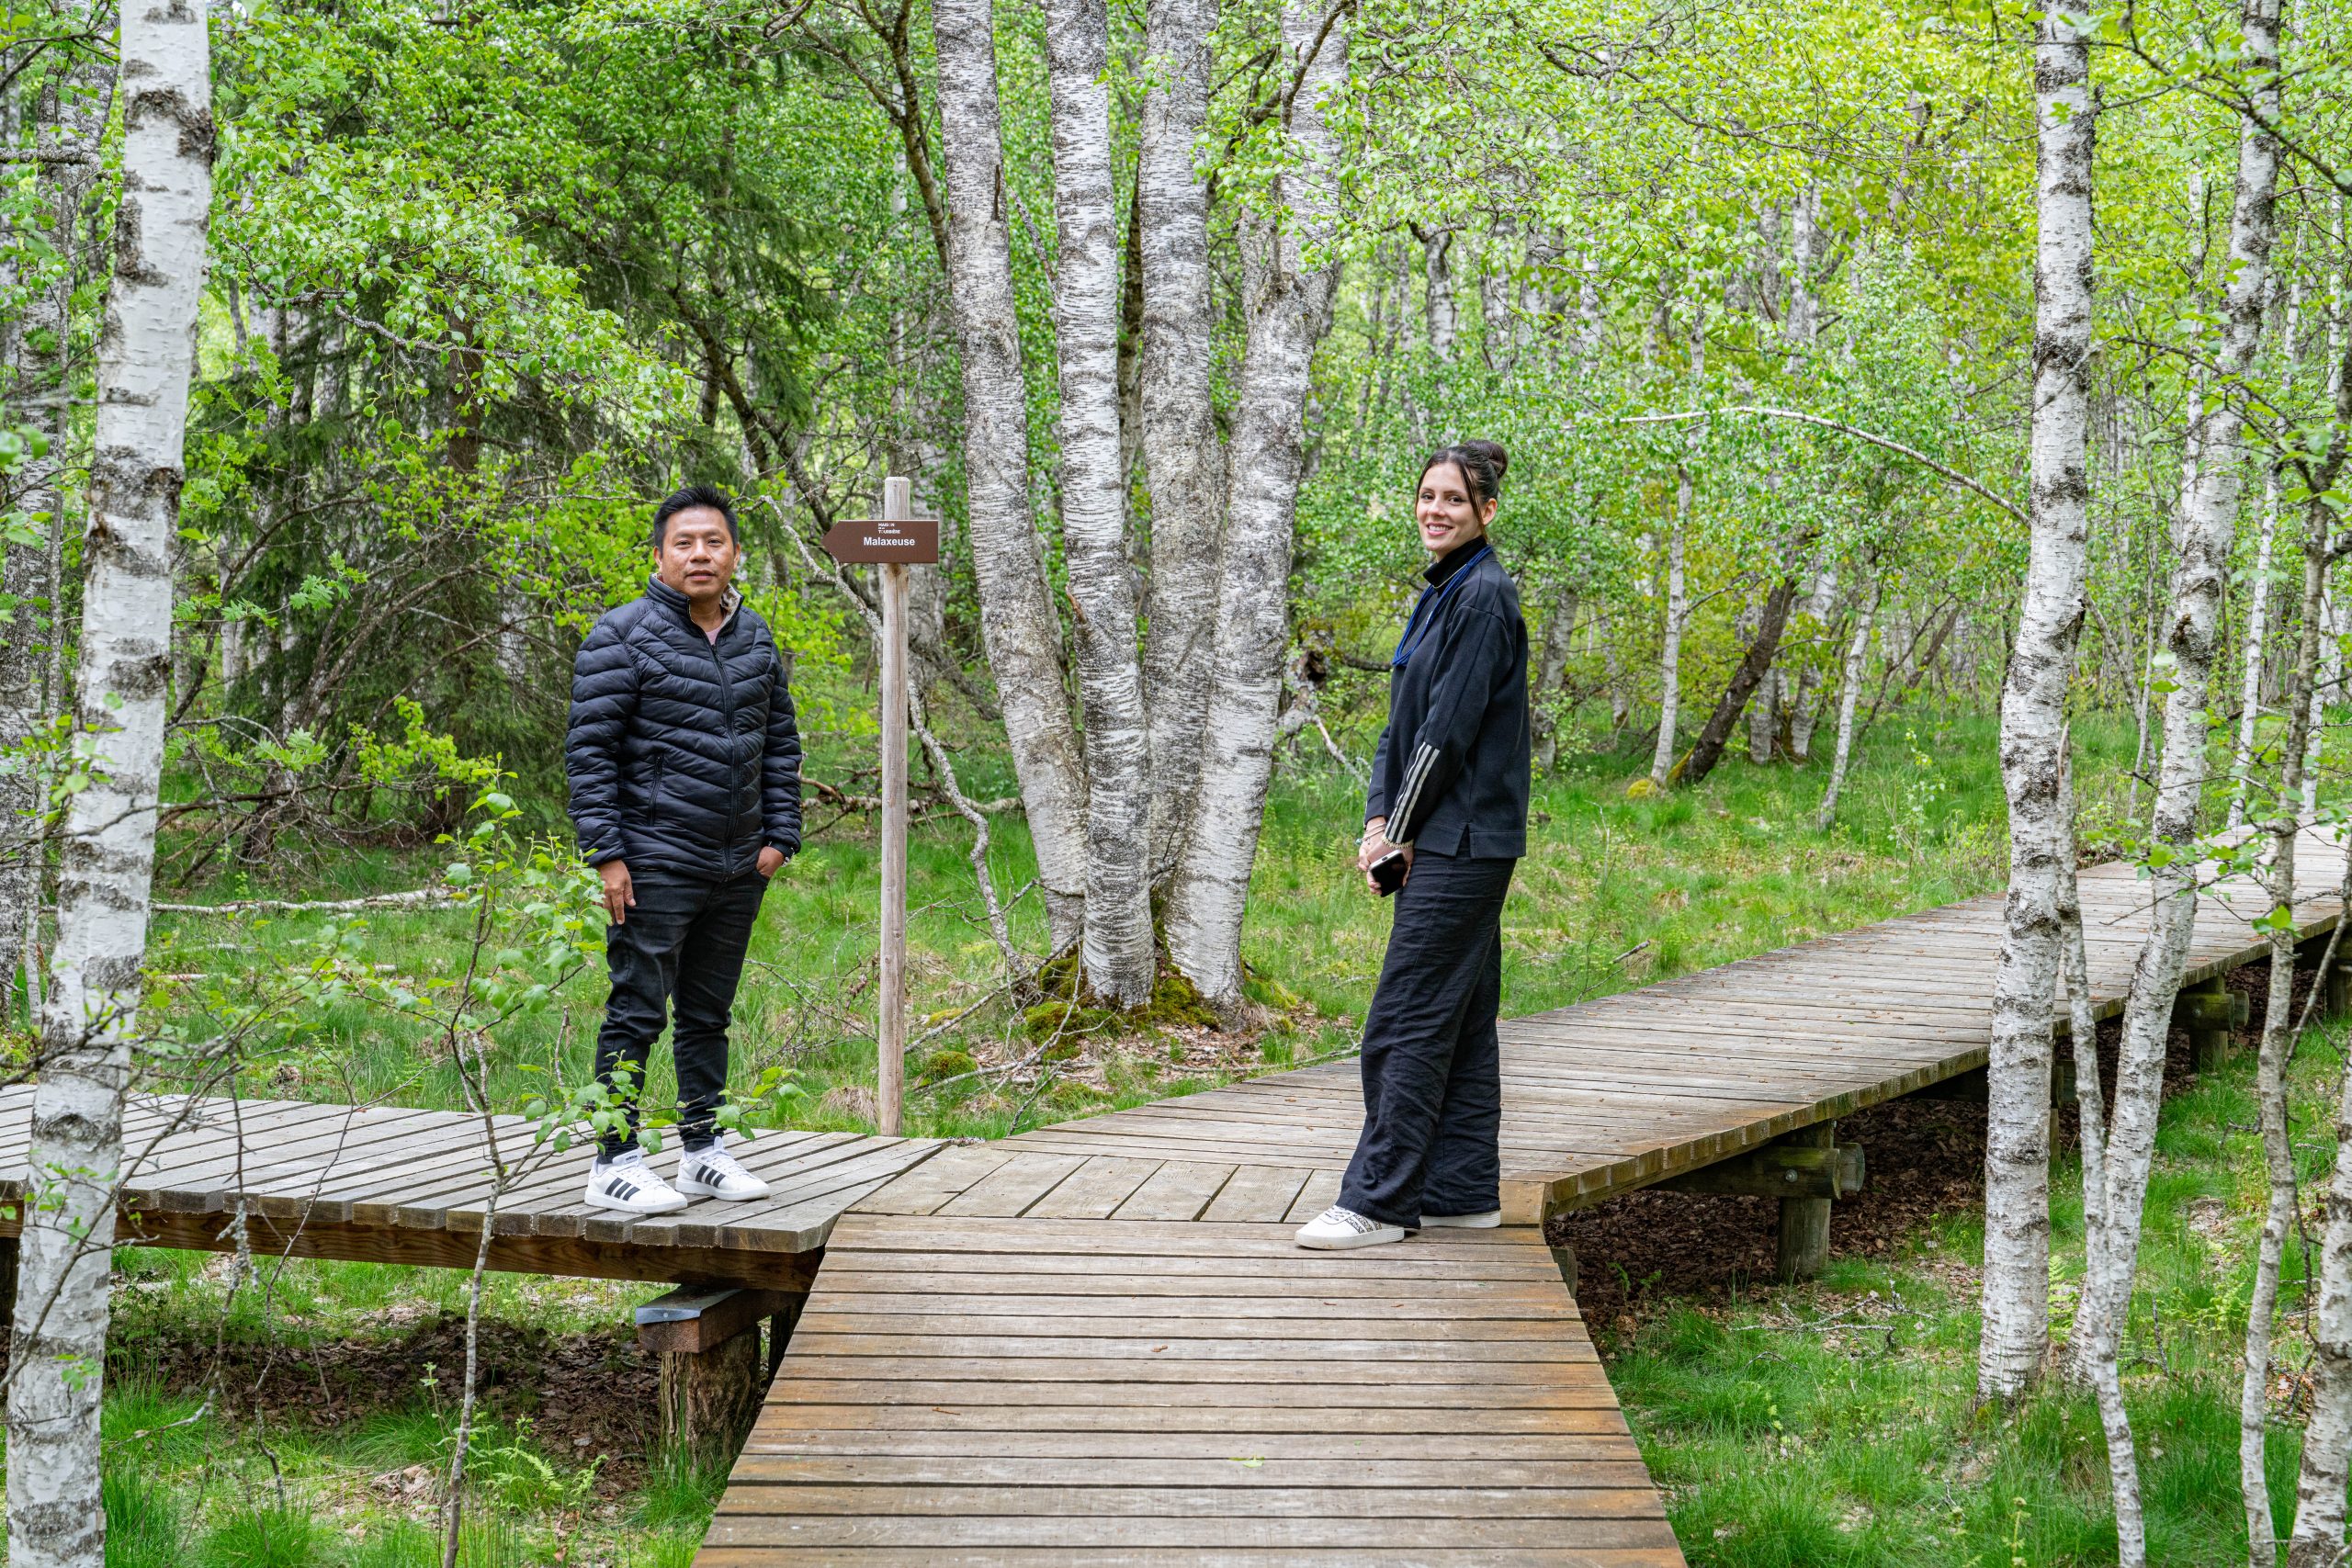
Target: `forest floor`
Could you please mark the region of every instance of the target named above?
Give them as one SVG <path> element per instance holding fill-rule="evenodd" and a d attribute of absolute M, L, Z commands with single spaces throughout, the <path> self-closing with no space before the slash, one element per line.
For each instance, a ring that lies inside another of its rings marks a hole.
<path fill-rule="evenodd" d="M 1889 1107 L 1843 1124 L 1871 1153 L 1871 1190 L 1839 1210 L 1837 1259 L 1818 1283 L 1770 1285 L 1770 1205 L 1637 1194 L 1566 1222 L 1584 1264 L 1583 1303 L 1692 1562 L 1724 1565 L 2086 1563 L 2112 1555 L 2098 1427 L 2087 1405 L 2053 1392 L 1998 1418 L 1973 1405 L 1981 1111 L 1949 1104 Z M 107 1403 L 108 1562 L 120 1568 L 401 1568 L 438 1562 L 433 1500 L 454 1419 L 466 1280 L 454 1272 L 297 1260 L 233 1292 L 224 1259 L 123 1248 Z M 1532 842 L 1506 913 L 1506 1010 L 1530 1013 L 1986 890 L 2001 880 L 2005 832 L 1989 718 L 1915 711 L 1881 723 L 1863 753 L 1837 828 L 1811 827 L 1825 769 L 1729 761 L 1702 788 L 1661 797 L 1628 796 L 1634 757 L 1580 756 L 1538 784 Z M 1350 1049 L 1378 966 L 1387 916 L 1349 869 L 1359 801 L 1351 783 L 1322 767 L 1278 784 L 1256 874 L 1249 935 L 1256 1027 L 1230 1035 L 1190 1022 L 1075 1035 L 1076 1053 L 1039 1047 L 1092 1021 L 1009 1006 L 954 818 L 916 833 L 910 962 L 917 1017 L 940 1021 L 985 1004 L 925 1044 L 911 1076 L 952 1082 L 910 1100 L 909 1132 L 980 1137 L 1190 1090 Z M 464 1563 L 684 1568 L 721 1480 L 655 1450 L 651 1371 L 627 1324 L 647 1287 L 494 1274 L 486 1280 L 482 1377 L 490 1429 L 478 1442 Z M 2165 1112 L 2132 1341 L 2132 1400 L 2143 1433 L 2155 1560 L 2175 1564 L 2243 1561 L 2235 1484 L 2235 1360 L 2261 1179 L 2246 1069 L 2183 1081 Z M 807 1089 L 795 1125 L 869 1128 L 875 853 L 869 825 L 853 816 L 820 831 L 769 894 L 738 1015 L 736 1078 L 786 1066 Z M 463 918 L 442 911 L 384 911 L 334 926 L 320 917 L 167 916 L 158 924 L 156 969 L 203 985 L 298 964 L 329 940 L 357 960 L 429 979 L 466 962 Z M 421 1032 L 355 1002 L 318 1009 L 248 1075 L 247 1093 L 456 1106 L 458 1082 Z M 510 1106 L 586 1070 L 602 976 L 582 972 L 493 1055 L 493 1094 Z M 418 886 L 443 853 L 314 848 L 282 873 L 160 897 L 331 897 Z M 2086 728 L 2082 787 L 2093 841 L 2125 822 L 2129 736 Z M 2061 1162 L 2056 1269 L 2069 1283 L 2081 1269 L 2074 1167 Z M 1027 878 L 1027 849 L 1016 817 L 996 818 L 995 868 L 1008 897 Z M 2272 1442 L 2274 1472 L 2290 1499 L 2299 1382 L 2289 1379 Z M 2342 1036 L 2331 1031 L 2306 1044 L 2298 1092 L 2325 1095 Z M 2324 1106 L 2305 1117 L 2307 1173 L 2332 1158 Z M 1046 946 L 1034 895 L 1012 903 L 1015 933 L 1032 953 Z M 2281 1360 L 2305 1353 L 2290 1325 Z"/>

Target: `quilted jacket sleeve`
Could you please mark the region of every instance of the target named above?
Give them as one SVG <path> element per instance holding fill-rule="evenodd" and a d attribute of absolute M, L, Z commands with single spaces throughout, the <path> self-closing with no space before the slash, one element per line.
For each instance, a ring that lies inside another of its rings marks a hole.
<path fill-rule="evenodd" d="M 796 711 L 780 660 L 775 692 L 770 705 L 763 763 L 763 843 L 781 850 L 789 857 L 800 848 L 802 825 L 801 782 L 802 750 L 797 728 Z"/>
<path fill-rule="evenodd" d="M 621 858 L 624 852 L 620 816 L 621 745 L 639 705 L 639 675 L 618 614 L 600 618 L 576 658 L 565 748 L 570 814 L 583 857 L 593 865 Z"/>

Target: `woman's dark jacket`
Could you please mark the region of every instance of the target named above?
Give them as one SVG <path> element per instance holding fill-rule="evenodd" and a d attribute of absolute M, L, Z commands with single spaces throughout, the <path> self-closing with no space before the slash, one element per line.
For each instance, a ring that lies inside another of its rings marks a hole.
<path fill-rule="evenodd" d="M 1374 759 L 1366 819 L 1386 816 L 1388 840 L 1442 854 L 1493 858 L 1524 856 L 1531 774 L 1531 739 L 1527 682 L 1528 638 L 1514 582 L 1492 551 L 1473 544 L 1457 549 L 1428 569 L 1421 612 L 1408 627 L 1408 660 L 1392 671 L 1389 717 Z"/>
<path fill-rule="evenodd" d="M 565 750 L 571 818 L 583 854 L 592 864 L 624 859 L 633 872 L 657 870 L 701 878 L 727 879 L 752 871 L 763 845 L 797 853 L 801 836 L 800 747 L 786 672 L 768 626 L 756 612 L 737 601 L 714 643 L 691 619 L 686 596 L 654 579 L 642 597 L 608 612 L 597 622 L 577 657 Z"/>

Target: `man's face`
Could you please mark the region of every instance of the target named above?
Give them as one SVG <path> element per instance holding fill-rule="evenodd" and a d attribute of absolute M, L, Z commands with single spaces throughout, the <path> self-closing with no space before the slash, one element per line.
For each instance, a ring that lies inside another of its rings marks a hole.
<path fill-rule="evenodd" d="M 723 515 L 712 507 L 690 507 L 672 516 L 657 550 L 657 576 L 667 585 L 698 604 L 723 596 L 740 559 L 740 551 Z"/>

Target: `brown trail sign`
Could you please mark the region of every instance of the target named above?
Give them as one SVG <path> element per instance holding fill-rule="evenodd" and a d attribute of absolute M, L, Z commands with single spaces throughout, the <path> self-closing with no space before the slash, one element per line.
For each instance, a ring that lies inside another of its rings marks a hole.
<path fill-rule="evenodd" d="M 905 933 L 907 877 L 909 694 L 907 620 L 910 565 L 936 563 L 939 556 L 939 522 L 911 517 L 911 480 L 895 476 L 885 479 L 883 518 L 839 520 L 822 537 L 825 547 L 837 562 L 879 564 L 882 633 L 880 657 L 881 875 L 876 1125 L 883 1135 L 897 1136 L 902 1115 L 905 1011 Z"/>

